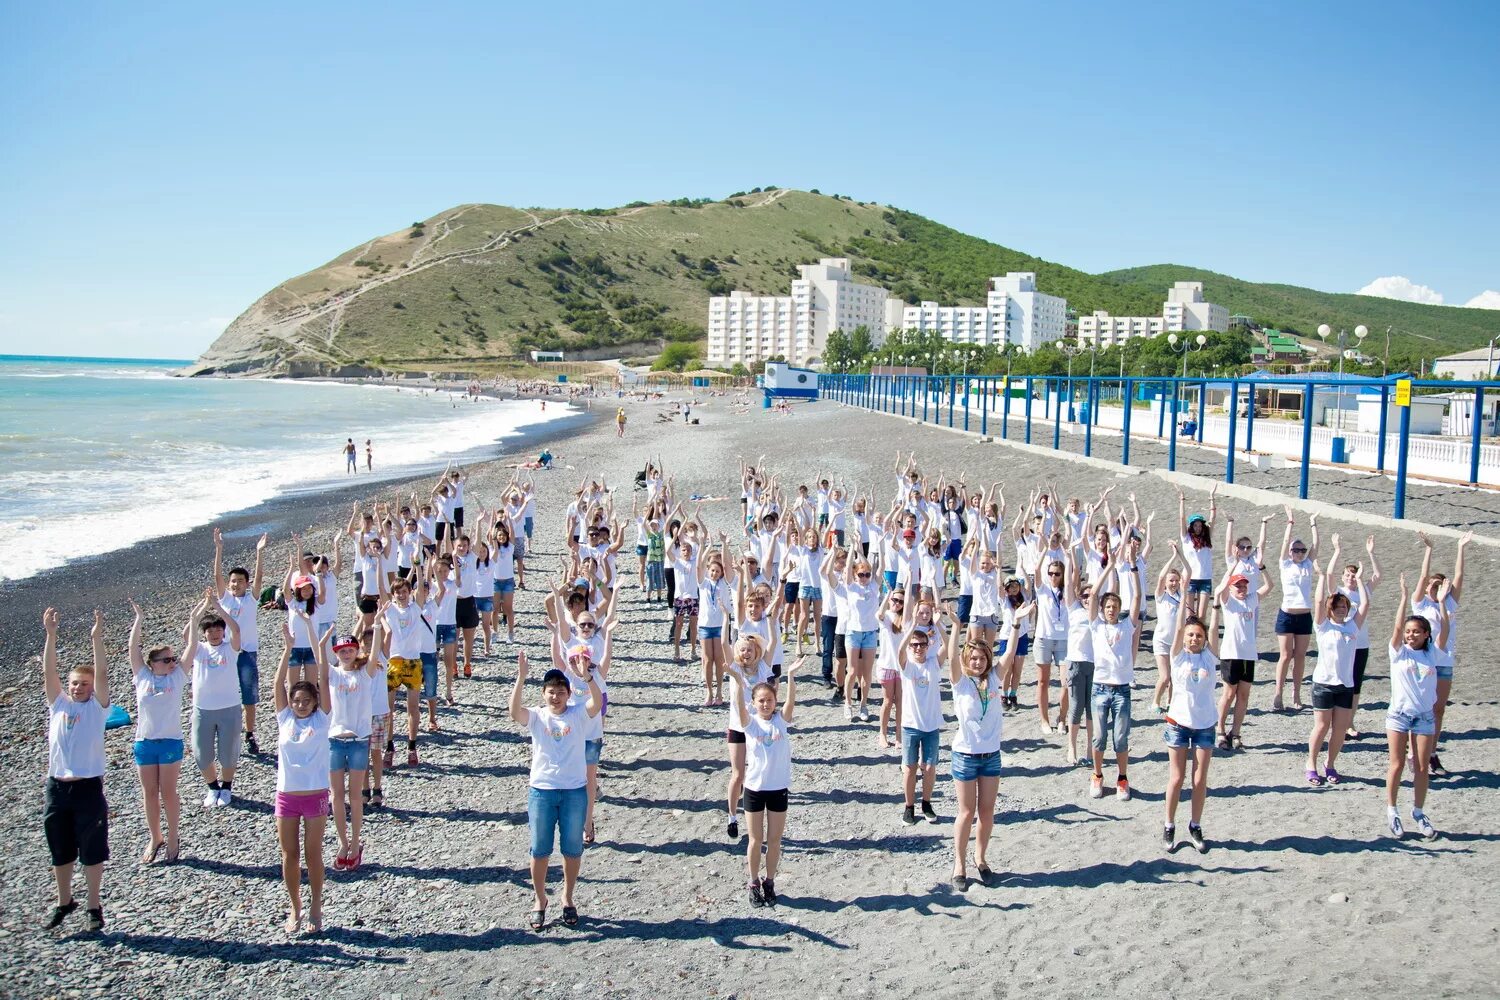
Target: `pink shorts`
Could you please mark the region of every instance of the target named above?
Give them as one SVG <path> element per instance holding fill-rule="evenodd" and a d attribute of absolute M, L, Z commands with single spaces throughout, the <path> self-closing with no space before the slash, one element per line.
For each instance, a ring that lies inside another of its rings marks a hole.
<path fill-rule="evenodd" d="M 292 794 L 278 791 L 275 796 L 274 815 L 278 818 L 292 818 L 296 819 L 325 817 L 328 813 L 329 791 L 325 789 L 313 794 Z"/>

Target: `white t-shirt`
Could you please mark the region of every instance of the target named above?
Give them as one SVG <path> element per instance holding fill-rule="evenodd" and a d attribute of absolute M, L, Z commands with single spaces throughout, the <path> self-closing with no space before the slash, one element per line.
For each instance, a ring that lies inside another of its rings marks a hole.
<path fill-rule="evenodd" d="M 440 598 L 436 599 L 437 609 L 437 616 L 435 624 L 441 626 L 456 626 L 456 603 L 458 592 L 454 579 L 454 575 L 450 572 L 444 584 Z"/>
<path fill-rule="evenodd" d="M 1093 633 L 1087 607 L 1082 602 L 1074 601 L 1067 606 L 1067 659 L 1071 662 L 1093 663 Z"/>
<path fill-rule="evenodd" d="M 763 720 L 756 714 L 750 713 L 745 730 L 746 740 L 746 763 L 745 788 L 757 792 L 775 791 L 789 788 L 791 775 L 791 753 L 788 725 L 778 710 L 770 720 Z"/>
<path fill-rule="evenodd" d="M 564 790 L 584 787 L 587 779 L 584 744 L 589 729 L 586 708 L 581 705 L 569 705 L 561 714 L 553 714 L 545 705 L 529 709 L 529 729 L 532 740 L 530 786 L 542 790 Z"/>
<path fill-rule="evenodd" d="M 461 580 L 457 588 L 457 598 L 472 598 L 477 596 L 477 586 L 478 576 L 476 568 L 477 555 L 471 550 L 468 554 L 455 554 L 455 575 L 461 574 Z"/>
<path fill-rule="evenodd" d="M 706 575 L 698 586 L 698 601 L 699 627 L 722 627 L 725 623 L 730 597 L 730 591 L 727 579 L 721 578 L 715 582 Z"/>
<path fill-rule="evenodd" d="M 1066 639 L 1068 633 L 1068 619 L 1067 610 L 1064 605 L 1061 589 L 1045 583 L 1036 590 L 1036 636 L 1038 640 Z"/>
<path fill-rule="evenodd" d="M 513 580 L 515 573 L 515 550 L 513 542 L 502 545 L 495 545 L 492 549 L 491 563 L 492 569 L 492 577 L 494 581 L 506 581 Z"/>
<path fill-rule="evenodd" d="M 258 652 L 258 629 L 257 616 L 258 598 L 249 592 L 237 598 L 227 590 L 220 595 L 219 602 L 224 611 L 238 623 L 242 651 L 247 652 Z"/>
<path fill-rule="evenodd" d="M 848 611 L 848 627 L 850 632 L 868 632 L 878 629 L 878 615 L 880 600 L 879 587 L 873 582 L 862 584 L 856 580 L 845 586 L 846 607 Z"/>
<path fill-rule="evenodd" d="M 1290 612 L 1311 610 L 1312 604 L 1312 593 L 1314 582 L 1314 564 L 1312 559 L 1304 558 L 1301 562 L 1291 559 L 1283 559 L 1280 563 L 1282 594 L 1281 610 Z"/>
<path fill-rule="evenodd" d="M 1219 650 L 1220 657 L 1225 660 L 1243 660 L 1254 661 L 1258 659 L 1256 636 L 1259 595 L 1251 590 L 1244 601 L 1227 592 L 1221 600 L 1223 630 Z"/>
<path fill-rule="evenodd" d="M 943 722 L 941 695 L 941 669 L 938 656 L 929 649 L 927 660 L 920 663 L 912 663 L 908 655 L 901 669 L 902 679 L 901 691 L 903 718 L 903 727 L 918 732 L 931 732 L 941 730 Z"/>
<path fill-rule="evenodd" d="M 181 711 L 183 690 L 189 678 L 179 665 L 165 675 L 157 675 L 147 666 L 136 671 L 133 679 L 137 705 L 136 740 L 164 739 L 182 739 Z"/>
<path fill-rule="evenodd" d="M 988 571 L 971 571 L 970 576 L 972 584 L 973 604 L 970 613 L 975 617 L 998 617 L 1000 613 L 999 569 Z"/>
<path fill-rule="evenodd" d="M 49 705 L 49 778 L 76 779 L 102 777 L 105 769 L 104 737 L 107 711 L 92 695 L 87 702 L 74 702 L 64 691 Z"/>
<path fill-rule="evenodd" d="M 759 661 L 746 673 L 747 685 L 731 684 L 731 687 L 741 690 L 747 718 L 754 717 L 755 713 L 752 703 L 752 695 L 754 687 L 761 683 L 769 681 L 773 674 L 764 661 Z M 728 729 L 737 732 L 746 732 L 740 724 L 734 702 L 730 701 L 728 708 Z"/>
<path fill-rule="evenodd" d="M 388 696 L 388 660 L 381 650 L 375 649 L 372 653 L 374 668 L 369 676 L 371 685 L 370 696 L 372 717 L 376 719 L 388 716 L 390 712 L 390 700 Z"/>
<path fill-rule="evenodd" d="M 199 642 L 194 656 L 192 681 L 194 708 L 200 710 L 215 710 L 237 707 L 241 704 L 236 652 L 227 640 L 214 647 L 205 642 Z"/>
<path fill-rule="evenodd" d="M 1318 658 L 1312 674 L 1313 683 L 1325 685 L 1340 685 L 1352 688 L 1354 683 L 1353 663 L 1357 640 L 1357 628 L 1349 619 L 1340 625 L 1330 618 L 1314 626 L 1318 652 Z"/>
<path fill-rule="evenodd" d="M 364 597 L 377 597 L 380 593 L 382 581 L 381 575 L 384 571 L 382 555 L 376 554 L 366 554 L 360 556 L 357 561 L 357 568 L 360 575 L 360 595 Z"/>
<path fill-rule="evenodd" d="M 1004 713 L 998 697 L 1000 685 L 996 670 L 992 669 L 982 683 L 965 674 L 961 675 L 952 692 L 957 725 L 951 745 L 952 751 L 970 754 L 985 754 L 998 751 L 1001 745 Z"/>
<path fill-rule="evenodd" d="M 1412 650 L 1404 644 L 1389 648 L 1391 693 L 1389 707 L 1391 712 L 1424 715 L 1434 710 L 1437 696 L 1437 681 L 1436 666 L 1444 660 L 1434 641 L 1430 641 L 1427 650 Z"/>
<path fill-rule="evenodd" d="M 1170 720 L 1183 727 L 1194 729 L 1214 728 L 1219 718 L 1215 692 L 1219 659 L 1207 647 L 1195 654 L 1184 648 L 1173 658 L 1171 667 L 1172 693 L 1167 715 Z"/>
<path fill-rule="evenodd" d="M 316 591 L 322 598 L 316 605 L 312 618 L 318 628 L 318 635 L 337 619 L 338 611 L 338 589 L 336 576 L 330 571 L 316 575 Z M 313 641 L 309 646 L 316 646 L 316 635 Z"/>
<path fill-rule="evenodd" d="M 353 738 L 358 739 L 369 739 L 372 715 L 372 679 L 361 666 L 347 670 L 335 664 L 329 669 L 330 701 L 330 724 L 329 735 L 331 739 Z"/>
<path fill-rule="evenodd" d="M 774 666 L 782 663 L 781 630 L 779 624 L 764 615 L 759 621 L 746 617 L 738 622 L 738 632 L 741 637 L 752 636 L 760 640 L 760 647 L 762 651 L 762 662 L 768 666 Z"/>
<path fill-rule="evenodd" d="M 1437 641 L 1439 634 L 1439 612 L 1438 601 L 1428 596 L 1424 595 L 1419 598 L 1413 598 L 1411 602 L 1412 613 L 1421 616 L 1428 622 L 1433 643 Z M 1449 630 L 1447 648 L 1449 652 L 1456 652 L 1457 624 L 1456 614 L 1460 605 L 1450 594 L 1445 603 L 1446 611 L 1449 617 Z"/>
<path fill-rule="evenodd" d="M 1358 587 L 1350 588 L 1340 587 L 1337 592 L 1344 595 L 1350 602 L 1349 621 L 1356 621 L 1361 604 L 1361 600 Z M 1369 628 L 1368 615 L 1363 623 L 1356 622 L 1356 635 L 1355 650 L 1361 650 L 1370 649 Z M 1366 596 L 1370 596 L 1371 589 L 1367 582 L 1366 587 Z M 1452 638 L 1450 634 L 1450 648 Z"/>
<path fill-rule="evenodd" d="M 1212 546 L 1196 547 L 1192 539 L 1185 535 L 1180 538 L 1181 554 L 1189 569 L 1189 580 L 1212 580 L 1213 574 L 1213 551 Z"/>
<path fill-rule="evenodd" d="M 1156 605 L 1157 624 L 1153 634 L 1152 649 L 1153 655 L 1170 655 L 1171 646 L 1174 639 L 1183 596 L 1181 592 L 1164 591 L 1159 595 Z"/>
<path fill-rule="evenodd" d="M 413 601 L 409 601 L 405 609 L 393 602 L 386 607 L 384 629 L 390 638 L 390 657 L 408 660 L 418 660 L 422 649 L 423 634 L 429 631 L 428 626 L 423 622 L 421 609 Z"/>
<path fill-rule="evenodd" d="M 585 708 L 590 696 L 588 683 L 569 672 L 570 692 L 569 707 Z M 584 710 L 586 740 L 603 740 L 605 715 L 603 702 L 601 700 L 601 711 L 591 719 Z M 591 673 L 599 689 L 602 697 L 607 696 L 608 690 L 606 680 L 596 667 L 591 667 Z M 603 637 L 596 634 L 594 637 L 602 647 Z M 595 650 L 593 662 L 598 663 L 599 651 Z"/>
<path fill-rule="evenodd" d="M 306 719 L 298 718 L 292 708 L 288 707 L 277 714 L 278 736 L 277 792 L 311 792 L 329 788 L 330 755 L 329 742 L 330 717 L 318 708 Z"/>
<path fill-rule="evenodd" d="M 423 621 L 416 624 L 419 630 L 420 652 L 436 656 L 436 642 L 435 627 L 438 611 L 437 602 L 430 597 L 422 606 L 421 612 Z"/>
<path fill-rule="evenodd" d="M 1095 665 L 1094 684 L 1129 685 L 1134 683 L 1134 666 L 1136 643 L 1136 624 L 1127 616 L 1112 624 L 1105 622 L 1102 617 L 1091 625 Z"/>

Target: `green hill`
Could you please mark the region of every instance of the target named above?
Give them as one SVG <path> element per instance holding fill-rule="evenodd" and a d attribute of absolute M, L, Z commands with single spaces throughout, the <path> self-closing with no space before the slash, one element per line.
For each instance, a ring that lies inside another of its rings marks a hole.
<path fill-rule="evenodd" d="M 982 302 L 987 278 L 1013 270 L 1035 270 L 1041 290 L 1064 296 L 1080 314 L 1103 308 L 1115 314 L 1157 315 L 1172 280 L 1202 279 L 1209 298 L 1270 325 L 1310 332 L 1317 324 L 1395 326 L 1406 345 L 1428 355 L 1481 344 L 1500 332 L 1500 312 L 1434 307 L 1255 283 L 1168 265 L 1095 276 L 1003 247 L 895 208 L 814 193 L 768 188 L 719 200 L 688 199 L 607 209 L 568 210 L 462 205 L 371 240 L 267 292 L 230 325 L 190 371 L 194 373 L 321 373 L 372 367 L 391 369 L 465 368 L 499 363 L 539 348 L 654 355 L 666 341 L 702 341 L 708 296 L 736 289 L 785 295 L 798 265 L 823 256 L 849 256 L 856 271 L 912 302 L 925 299 L 961 304 Z"/>

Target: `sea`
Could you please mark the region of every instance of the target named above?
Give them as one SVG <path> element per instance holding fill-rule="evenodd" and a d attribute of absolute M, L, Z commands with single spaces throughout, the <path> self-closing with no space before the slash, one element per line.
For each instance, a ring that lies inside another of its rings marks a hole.
<path fill-rule="evenodd" d="M 308 380 L 191 379 L 172 376 L 187 361 L 0 355 L 0 581 L 23 579 L 79 559 L 187 530 L 283 495 L 440 471 L 450 458 L 466 461 L 494 457 L 503 441 L 519 447 L 519 437 L 579 414 L 573 406 L 529 400 L 466 399 L 464 391 Z M 346 474 L 343 448 L 348 437 L 358 445 L 359 473 Z M 373 472 L 365 472 L 365 439 L 372 443 Z"/>

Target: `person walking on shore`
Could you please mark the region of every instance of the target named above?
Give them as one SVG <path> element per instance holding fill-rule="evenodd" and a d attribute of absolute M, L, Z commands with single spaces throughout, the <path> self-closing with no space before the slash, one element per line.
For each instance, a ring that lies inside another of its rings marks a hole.
<path fill-rule="evenodd" d="M 625 431 L 627 420 L 626 412 L 623 406 L 617 409 L 616 419 L 617 429 L 617 437 L 622 439 L 625 435 Z"/>
<path fill-rule="evenodd" d="M 345 445 L 342 450 L 346 459 L 346 473 L 351 474 L 357 474 L 357 448 L 352 438 L 348 438 Z"/>
<path fill-rule="evenodd" d="M 83 866 L 87 889 L 87 930 L 100 932 L 105 924 L 101 896 L 104 863 L 109 860 L 108 812 L 103 783 L 105 764 L 104 737 L 110 698 L 102 612 L 95 611 L 91 635 L 93 666 L 77 666 L 68 673 L 66 689 L 58 676 L 58 612 L 49 606 L 42 616 L 45 635 L 42 663 L 44 694 L 48 710 L 48 778 L 45 789 L 43 824 L 57 890 L 57 903 L 44 927 L 49 930 L 59 927 L 77 908 L 72 889 L 74 863 Z"/>
<path fill-rule="evenodd" d="M 135 601 L 130 601 L 133 617 L 128 652 L 137 704 L 137 721 L 133 751 L 142 792 L 142 802 L 150 840 L 140 860 L 144 864 L 154 864 L 165 847 L 167 862 L 177 861 L 180 849 L 180 814 L 179 777 L 184 748 L 181 720 L 183 693 L 189 679 L 171 645 L 154 646 L 143 656 L 142 647 L 143 614 Z M 163 836 L 161 817 L 165 810 L 167 833 Z"/>
<path fill-rule="evenodd" d="M 373 470 L 373 455 L 371 439 L 366 438 L 365 445 L 366 468 L 368 472 Z"/>
<path fill-rule="evenodd" d="M 284 928 L 287 934 L 295 934 L 303 917 L 300 887 L 304 856 L 310 892 L 308 929 L 315 933 L 321 930 L 323 889 L 325 877 L 323 841 L 328 815 L 330 775 L 330 697 L 326 674 L 327 658 L 320 655 L 316 681 L 300 680 L 291 684 L 289 654 L 292 647 L 292 628 L 283 625 L 284 649 L 276 677 L 274 699 L 278 729 L 276 794 L 274 808 L 283 880 L 290 904 Z"/>

